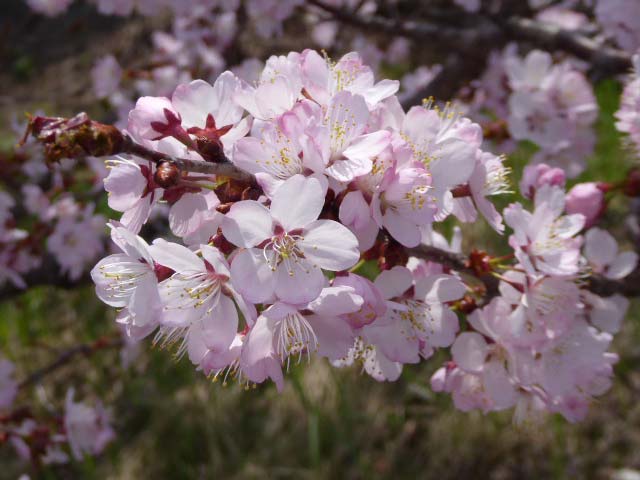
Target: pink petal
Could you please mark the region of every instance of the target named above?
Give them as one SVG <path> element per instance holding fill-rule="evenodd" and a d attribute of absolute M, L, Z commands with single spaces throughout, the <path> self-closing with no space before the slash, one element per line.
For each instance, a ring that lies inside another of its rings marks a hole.
<path fill-rule="evenodd" d="M 371 218 L 370 208 L 361 191 L 353 191 L 348 193 L 347 193 L 340 205 L 339 214 L 340 222 L 347 226 L 351 226 L 356 230 L 360 230 L 367 226 Z"/>
<path fill-rule="evenodd" d="M 300 175 L 296 175 L 286 180 L 277 190 L 271 204 L 271 215 L 287 232 L 298 228 L 302 228 L 317 219 L 324 205 L 325 200 L 322 187 L 320 183 L 317 179 Z"/>
<path fill-rule="evenodd" d="M 390 299 L 400 297 L 412 286 L 413 280 L 411 273 L 406 267 L 396 266 L 391 269 L 383 271 L 379 274 L 374 283 L 382 295 L 384 299 Z"/>
<path fill-rule="evenodd" d="M 156 239 L 149 248 L 151 254 L 156 262 L 171 269 L 181 273 L 190 272 L 204 271 L 204 262 L 192 251 L 182 245 L 166 241 L 162 239 Z"/>
<path fill-rule="evenodd" d="M 235 245 L 241 247 L 252 247 L 259 244 L 273 235 L 273 222 L 269 210 L 257 201 L 250 200 L 246 200 L 235 203 L 225 217 L 222 223 L 222 231 L 226 239 Z"/>
<path fill-rule="evenodd" d="M 303 238 L 299 243 L 307 260 L 325 270 L 336 271 L 348 269 L 357 263 L 360 257 L 357 238 L 349 229 L 337 222 L 330 220 L 317 220 L 307 225 L 303 233 Z"/>
<path fill-rule="evenodd" d="M 611 279 L 622 279 L 628 275 L 636 268 L 638 261 L 638 254 L 631 251 L 627 251 L 619 254 L 609 266 L 606 273 L 606 276 Z"/>
<path fill-rule="evenodd" d="M 406 247 L 414 247 L 420 244 L 421 238 L 420 228 L 414 223 L 398 214 L 392 210 L 388 210 L 383 216 L 383 222 L 384 226 L 389 232 L 393 238 Z"/>
<path fill-rule="evenodd" d="M 456 339 L 451 348 L 453 359 L 459 367 L 468 372 L 474 373 L 482 371 L 488 351 L 488 346 L 483 336 L 474 332 L 463 332 Z"/>
<path fill-rule="evenodd" d="M 326 280 L 320 268 L 311 264 L 311 263 L 303 259 L 293 265 L 291 271 L 285 263 L 281 263 L 277 268 L 275 274 L 275 292 L 278 298 L 288 303 L 296 305 L 308 303 L 316 299 L 325 285 Z"/>
<path fill-rule="evenodd" d="M 307 320 L 313 329 L 318 341 L 318 354 L 331 360 L 337 360 L 346 356 L 354 341 L 354 335 L 352 329 L 345 321 L 338 317 L 332 316 L 328 316 L 310 315 Z"/>
<path fill-rule="evenodd" d="M 364 302 L 363 298 L 355 293 L 355 289 L 347 286 L 334 286 L 323 289 L 318 298 L 309 304 L 308 308 L 316 314 L 324 316 L 333 316 L 356 312 L 361 308 Z"/>
<path fill-rule="evenodd" d="M 274 282 L 273 278 L 274 274 L 266 262 L 262 255 L 262 251 L 257 249 L 248 249 L 239 252 L 233 259 L 231 265 L 231 280 L 233 285 L 242 295 L 248 301 L 254 303 L 262 303 L 272 299 L 274 292 Z"/>
<path fill-rule="evenodd" d="M 415 294 L 416 298 L 424 301 L 428 303 L 443 303 L 448 302 L 462 298 L 466 292 L 466 286 L 458 279 L 450 275 L 442 274 L 429 276 L 419 281 L 416 285 L 416 289 Z"/>

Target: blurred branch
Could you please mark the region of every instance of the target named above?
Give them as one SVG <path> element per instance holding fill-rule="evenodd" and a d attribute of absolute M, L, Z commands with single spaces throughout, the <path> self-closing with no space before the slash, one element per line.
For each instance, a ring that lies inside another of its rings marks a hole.
<path fill-rule="evenodd" d="M 61 272 L 60 267 L 52 256 L 45 257 L 41 266 L 21 276 L 27 288 L 20 288 L 8 282 L 0 287 L 0 302 L 13 298 L 24 293 L 30 288 L 47 285 L 65 289 L 75 288 L 81 285 L 89 283 L 90 280 L 88 274 L 76 280 L 69 279 L 68 276 Z"/>
<path fill-rule="evenodd" d="M 510 17 L 503 25 L 510 39 L 529 41 L 537 47 L 552 51 L 559 50 L 564 51 L 590 63 L 592 68 L 603 74 L 615 75 L 628 72 L 632 67 L 631 56 L 624 51 L 604 45 L 577 31 L 566 30 L 551 24 L 538 22 L 527 18 L 515 17 Z"/>
<path fill-rule="evenodd" d="M 378 15 L 362 16 L 354 12 L 330 4 L 322 0 L 307 0 L 307 4 L 314 6 L 330 14 L 337 20 L 357 27 L 376 32 L 380 32 L 396 36 L 402 36 L 418 40 L 436 40 L 441 43 L 451 43 L 450 47 L 459 49 L 470 47 L 489 40 L 497 40 L 501 35 L 500 28 L 492 21 L 488 17 L 479 15 L 474 16 L 474 28 L 460 27 L 455 27 L 431 21 L 422 20 L 418 21 L 408 20 L 399 21 L 386 18 Z"/>
<path fill-rule="evenodd" d="M 605 75 L 615 75 L 628 72 L 632 66 L 631 56 L 622 50 L 604 45 L 590 38 L 582 31 L 563 29 L 557 26 L 518 16 L 508 15 L 505 21 L 499 14 L 492 16 L 477 14 L 468 17 L 468 21 L 458 22 L 460 26 L 452 26 L 450 21 L 435 17 L 417 20 L 392 20 L 379 15 L 364 16 L 343 8 L 332 5 L 322 0 L 307 0 L 307 4 L 314 6 L 330 14 L 336 20 L 373 32 L 380 32 L 395 36 L 403 36 L 444 46 L 457 54 L 432 81 L 427 87 L 405 102 L 405 107 L 419 103 L 424 98 L 431 96 L 444 99 L 452 97 L 464 83 L 478 76 L 484 68 L 487 56 L 492 49 L 500 48 L 507 41 L 525 41 L 531 43 L 534 47 L 550 51 L 564 51 L 590 63 L 593 70 Z M 457 12 L 457 17 L 465 18 L 464 12 Z"/>
<path fill-rule="evenodd" d="M 46 376 L 73 361 L 77 356 L 82 355 L 87 357 L 98 351 L 113 348 L 120 348 L 123 344 L 123 339 L 114 339 L 106 337 L 102 337 L 91 343 L 77 345 L 61 353 L 53 362 L 42 368 L 33 372 L 17 386 L 21 390 L 31 385 L 40 382 Z"/>

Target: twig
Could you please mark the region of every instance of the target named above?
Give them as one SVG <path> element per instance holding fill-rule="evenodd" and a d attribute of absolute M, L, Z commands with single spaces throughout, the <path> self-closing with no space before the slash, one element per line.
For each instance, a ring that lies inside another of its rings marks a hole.
<path fill-rule="evenodd" d="M 123 345 L 122 339 L 114 339 L 102 338 L 88 344 L 81 344 L 63 352 L 51 363 L 41 369 L 35 371 L 29 375 L 26 379 L 19 383 L 18 388 L 21 390 L 40 381 L 46 376 L 73 361 L 76 356 L 81 355 L 88 356 L 100 350 L 112 348 L 117 348 Z"/>
<path fill-rule="evenodd" d="M 510 38 L 516 40 L 526 40 L 541 48 L 552 51 L 559 50 L 570 53 L 581 59 L 589 62 L 594 69 L 602 73 L 614 75 L 628 72 L 632 67 L 631 56 L 624 51 L 601 44 L 579 32 L 566 30 L 554 25 L 538 22 L 530 19 L 513 16 L 507 19 L 503 26 Z"/>
<path fill-rule="evenodd" d="M 444 23 L 438 23 L 438 19 L 420 20 L 391 20 L 378 15 L 362 16 L 329 4 L 321 0 L 307 0 L 307 3 L 321 9 L 330 14 L 337 20 L 371 31 L 380 32 L 395 36 L 400 35 L 419 40 L 437 41 L 447 44 L 447 48 L 466 54 L 471 49 L 474 54 L 485 49 L 489 41 L 492 48 L 498 48 L 508 40 L 528 41 L 536 47 L 552 51 L 559 50 L 572 54 L 579 58 L 589 62 L 594 69 L 604 74 L 613 75 L 628 72 L 632 67 L 631 55 L 621 50 L 600 44 L 579 31 L 566 30 L 556 26 L 517 16 L 511 16 L 504 20 L 498 15 L 492 17 L 487 15 L 477 14 L 469 26 L 453 27 Z"/>
<path fill-rule="evenodd" d="M 490 275 L 479 275 L 467 262 L 467 257 L 462 254 L 453 253 L 432 246 L 422 245 L 409 250 L 409 255 L 439 263 L 456 271 L 467 274 L 476 278 L 485 284 L 487 294 L 489 299 L 497 293 L 497 279 Z M 589 291 L 601 296 L 610 296 L 615 294 L 619 294 L 628 297 L 640 297 L 640 267 L 622 280 L 612 280 L 598 274 L 591 276 L 586 287 Z"/>
<path fill-rule="evenodd" d="M 121 153 L 130 154 L 149 160 L 157 164 L 167 162 L 174 165 L 181 171 L 217 175 L 231 178 L 248 183 L 254 184 L 256 180 L 254 176 L 238 168 L 225 157 L 225 161 L 220 163 L 215 163 L 174 157 L 155 151 L 149 149 L 135 142 L 128 135 L 125 139 Z"/>

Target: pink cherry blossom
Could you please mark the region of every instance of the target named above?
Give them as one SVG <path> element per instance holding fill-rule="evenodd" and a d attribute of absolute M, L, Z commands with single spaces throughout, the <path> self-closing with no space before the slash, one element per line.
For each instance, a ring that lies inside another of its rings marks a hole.
<path fill-rule="evenodd" d="M 592 182 L 576 184 L 566 195 L 566 211 L 570 214 L 582 214 L 585 219 L 585 227 L 587 228 L 593 225 L 602 214 L 606 207 L 604 193 L 603 189 L 596 183 Z"/>
<path fill-rule="evenodd" d="M 83 403 L 78 403 L 74 401 L 74 389 L 72 388 L 67 391 L 65 406 L 64 427 L 73 455 L 76 460 L 81 460 L 85 454 L 96 455 L 102 452 L 107 445 L 115 438 L 115 433 L 110 425 L 110 417 L 100 403 L 94 409 Z"/>
<path fill-rule="evenodd" d="M 101 260 L 91 271 L 91 276 L 96 286 L 96 294 L 102 301 L 111 306 L 124 309 L 118 317 L 118 322 L 126 326 L 128 336 L 135 338 L 144 337 L 156 328 L 162 318 L 162 311 L 155 270 L 155 263 L 151 255 L 148 244 L 141 238 L 123 227 L 112 226 L 112 239 L 123 253 L 111 255 Z"/>
<path fill-rule="evenodd" d="M 104 249 L 101 237 L 104 229 L 105 218 L 101 215 L 94 215 L 92 206 L 88 204 L 79 220 L 71 217 L 64 217 L 57 222 L 55 229 L 47 241 L 47 250 L 54 255 L 62 270 L 72 280 L 78 280 L 89 263 L 93 261 Z"/>
<path fill-rule="evenodd" d="M 585 235 L 584 254 L 594 272 L 602 274 L 608 278 L 613 279 L 620 279 L 625 277 L 631 273 L 636 267 L 638 263 L 638 253 L 631 251 L 619 252 L 618 248 L 618 244 L 613 236 L 606 231 L 599 228 L 590 228 Z"/>
<path fill-rule="evenodd" d="M 339 271 L 353 266 L 359 258 L 356 238 L 347 228 L 332 220 L 317 220 L 324 203 L 323 189 L 317 179 L 295 175 L 284 182 L 275 193 L 269 209 L 258 202 L 249 200 L 236 203 L 225 217 L 222 224 L 223 235 L 233 244 L 244 248 L 232 259 L 231 270 L 232 282 L 248 300 L 254 302 L 264 302 L 274 297 L 295 304 L 311 301 L 317 297 L 326 283 L 321 269 Z"/>
<path fill-rule="evenodd" d="M 564 192 L 558 188 L 549 185 L 545 185 L 536 191 L 535 200 L 535 209 L 533 214 L 524 210 L 520 203 L 512 204 L 504 210 L 504 216 L 506 223 L 514 230 L 514 234 L 509 238 L 509 243 L 516 251 L 516 256 L 523 264 L 527 271 L 536 270 L 553 275 L 569 275 L 577 273 L 580 267 L 579 263 L 581 238 L 574 236 L 584 227 L 584 216 L 580 214 L 562 215 L 565 205 Z"/>
<path fill-rule="evenodd" d="M 148 248 L 155 262 L 174 271 L 172 275 L 158 285 L 160 298 L 164 312 L 160 325 L 159 336 L 165 337 L 165 343 L 184 338 L 180 351 L 193 349 L 192 344 L 204 343 L 207 349 L 221 352 L 227 350 L 237 335 L 239 319 L 236 304 L 248 322 L 255 320 L 255 309 L 238 294 L 231 284 L 229 266 L 219 250 L 208 245 L 200 245 L 201 256 L 181 245 L 158 239 Z M 191 360 L 198 364 L 200 359 L 195 359 L 190 351 Z"/>
<path fill-rule="evenodd" d="M 9 409 L 13 403 L 18 391 L 18 384 L 14 378 L 15 366 L 12 362 L 6 359 L 0 358 L 0 410 Z"/>
<path fill-rule="evenodd" d="M 411 273 L 407 268 L 399 266 L 381 273 L 374 283 L 388 301 L 386 314 L 380 319 L 367 327 L 367 337 L 374 341 L 387 358 L 403 363 L 417 363 L 421 357 L 428 358 L 432 355 L 434 348 L 446 347 L 452 344 L 459 327 L 456 315 L 442 303 L 461 298 L 465 291 L 464 285 L 455 277 L 448 275 L 436 275 L 421 279 L 414 284 Z M 406 294 L 413 286 L 413 293 Z"/>
<path fill-rule="evenodd" d="M 105 190 L 109 193 L 108 202 L 110 208 L 123 213 L 120 222 L 134 233 L 138 233 L 143 225 L 148 219 L 154 205 L 162 197 L 162 189 L 158 187 L 152 177 L 156 167 L 147 162 L 133 158 L 131 159 L 121 158 L 111 162 L 111 171 L 104 181 Z"/>
<path fill-rule="evenodd" d="M 355 52 L 348 53 L 335 63 L 331 62 L 327 57 L 322 57 L 314 50 L 305 50 L 301 55 L 300 61 L 304 88 L 311 98 L 322 105 L 328 105 L 333 97 L 340 92 L 345 91 L 362 96 L 369 107 L 373 107 L 380 102 L 396 93 L 399 88 L 399 81 L 385 80 L 375 83 L 373 72 L 369 66 L 365 65 L 359 54 Z"/>
<path fill-rule="evenodd" d="M 527 165 L 524 170 L 519 186 L 521 194 L 526 198 L 533 199 L 535 195 L 536 190 L 543 185 L 547 185 L 558 186 L 564 188 L 565 182 L 565 174 L 563 170 L 556 167 L 551 167 L 543 162 L 535 165 Z"/>

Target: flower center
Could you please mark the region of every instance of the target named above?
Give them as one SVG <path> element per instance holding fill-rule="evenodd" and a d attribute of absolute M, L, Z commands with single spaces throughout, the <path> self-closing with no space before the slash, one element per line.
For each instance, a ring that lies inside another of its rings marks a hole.
<path fill-rule="evenodd" d="M 299 354 L 299 359 L 306 350 L 308 358 L 310 359 L 311 352 L 317 350 L 318 341 L 313 329 L 304 316 L 297 312 L 295 313 L 286 315 L 281 321 L 276 336 L 276 350 L 282 361 L 291 354 Z"/>
<path fill-rule="evenodd" d="M 297 242 L 305 238 L 301 235 L 292 235 L 285 233 L 272 237 L 270 242 L 266 244 L 263 250 L 263 255 L 271 270 L 275 271 L 280 264 L 284 264 L 288 271 L 289 275 L 293 276 L 295 267 L 299 264 L 300 260 L 304 258 L 304 254 L 300 248 Z"/>

